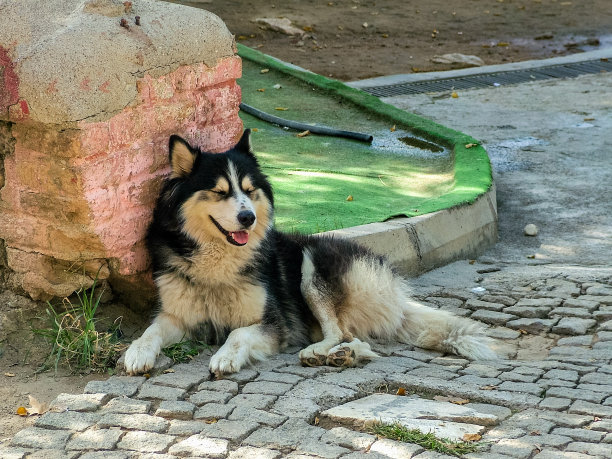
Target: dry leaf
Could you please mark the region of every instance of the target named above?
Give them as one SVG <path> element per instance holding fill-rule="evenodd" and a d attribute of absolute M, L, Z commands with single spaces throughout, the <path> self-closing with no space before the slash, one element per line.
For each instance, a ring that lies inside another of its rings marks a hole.
<path fill-rule="evenodd" d="M 476 143 L 469 143 L 465 145 L 465 148 L 468 149 L 472 148 L 476 146 L 478 146 L 478 144 Z"/>
<path fill-rule="evenodd" d="M 493 385 L 486 385 L 479 388 L 481 390 L 496 390 L 497 388 L 497 386 Z"/>
<path fill-rule="evenodd" d="M 529 433 L 530 436 L 536 436 L 541 435 L 541 432 L 537 430 L 534 430 Z"/>
<path fill-rule="evenodd" d="M 251 131 L 254 132 L 258 132 L 258 128 L 252 128 Z"/>
<path fill-rule="evenodd" d="M 24 417 L 28 415 L 27 409 L 25 407 L 21 406 L 17 408 L 16 413 L 17 414 Z"/>
<path fill-rule="evenodd" d="M 396 130 L 396 126 L 395 124 L 390 128 L 390 132 L 395 132 Z"/>
<path fill-rule="evenodd" d="M 475 261 L 477 260 L 470 260 L 469 263 L 471 265 L 475 264 Z"/>
<path fill-rule="evenodd" d="M 4 376 L 9 377 L 15 377 L 16 375 L 17 374 L 6 372 L 5 371 Z"/>
<path fill-rule="evenodd" d="M 249 37 L 243 35 L 239 35 L 237 38 L 239 41 L 245 40 Z"/>
<path fill-rule="evenodd" d="M 302 29 L 303 30 L 306 32 L 311 32 L 313 31 L 313 27 L 311 26 L 303 26 Z"/>
<path fill-rule="evenodd" d="M 314 421 L 314 425 L 316 426 L 318 425 L 320 421 L 319 417 L 315 417 Z"/>
<path fill-rule="evenodd" d="M 288 108 L 284 107 L 275 107 L 275 110 L 280 111 L 285 111 L 289 110 Z"/>
<path fill-rule="evenodd" d="M 385 33 L 385 34 L 380 35 L 383 37 L 381 38 L 388 38 L 389 36 L 389 35 Z"/>
<path fill-rule="evenodd" d="M 152 376 L 148 373 L 144 373 L 143 376 L 144 377 L 147 379 L 148 379 Z"/>
<path fill-rule="evenodd" d="M 535 259 L 535 255 L 527 255 L 526 257 L 529 259 Z"/>
<path fill-rule="evenodd" d="M 520 334 L 528 334 L 528 331 L 523 329 L 520 329 L 518 330 Z"/>
<path fill-rule="evenodd" d="M 269 72 L 269 69 L 265 68 L 259 71 L 261 72 L 259 73 L 264 74 Z"/>
<path fill-rule="evenodd" d="M 497 45 L 499 47 L 506 47 L 510 45 L 508 42 L 498 42 Z"/>
<path fill-rule="evenodd" d="M 585 120 L 583 121 L 593 121 L 596 119 L 592 117 L 588 117 L 583 119 Z"/>
<path fill-rule="evenodd" d="M 30 408 L 26 409 L 28 414 L 31 415 L 40 415 L 45 413 L 48 409 L 48 408 L 47 404 L 42 403 L 37 400 L 37 399 L 30 395 L 29 396 L 28 395 L 29 399 Z"/>
<path fill-rule="evenodd" d="M 406 391 L 405 388 L 401 387 L 397 389 L 396 395 L 400 396 L 404 396 L 406 395 Z"/>
<path fill-rule="evenodd" d="M 203 421 L 207 424 L 213 424 L 218 422 L 218 420 L 214 418 L 205 420 Z"/>
<path fill-rule="evenodd" d="M 354 199 L 352 195 L 349 195 L 346 199 L 346 201 L 353 201 Z"/>
<path fill-rule="evenodd" d="M 477 441 L 481 440 L 482 436 L 478 434 L 472 434 L 466 433 L 462 438 L 462 440 L 467 442 L 472 441 Z"/>
<path fill-rule="evenodd" d="M 452 99 L 453 98 L 457 98 L 459 97 L 457 93 L 458 92 L 453 91 L 451 94 Z"/>
<path fill-rule="evenodd" d="M 161 373 L 166 374 L 171 373 L 175 373 L 175 370 L 171 368 L 167 369 L 162 371 L 164 372 Z"/>
<path fill-rule="evenodd" d="M 312 133 L 308 130 L 302 132 L 297 134 L 297 138 L 298 137 L 300 138 L 305 137 L 311 134 Z"/>
<path fill-rule="evenodd" d="M 265 92 L 265 88 L 258 88 L 257 91 L 260 92 Z"/>

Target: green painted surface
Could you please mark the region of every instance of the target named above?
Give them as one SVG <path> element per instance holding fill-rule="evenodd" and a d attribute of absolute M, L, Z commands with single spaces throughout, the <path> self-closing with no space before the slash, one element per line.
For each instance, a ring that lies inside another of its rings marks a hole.
<path fill-rule="evenodd" d="M 465 144 L 478 144 L 473 138 L 383 103 L 379 99 L 324 77 L 295 69 L 249 48 L 239 45 L 239 53 L 243 59 L 243 78 L 239 81 L 244 102 L 266 112 L 283 118 L 372 134 L 375 139 L 372 145 L 347 139 L 312 135 L 297 138 L 297 131 L 284 129 L 240 112 L 246 128 L 255 128 L 252 138 L 254 149 L 275 190 L 276 208 L 276 226 L 283 230 L 312 233 L 382 221 L 394 216 L 415 216 L 471 202 L 491 186 L 491 170 L 487 154 L 481 146 L 466 148 Z M 398 139 L 407 137 L 425 139 L 433 145 L 432 150 L 412 147 Z"/>

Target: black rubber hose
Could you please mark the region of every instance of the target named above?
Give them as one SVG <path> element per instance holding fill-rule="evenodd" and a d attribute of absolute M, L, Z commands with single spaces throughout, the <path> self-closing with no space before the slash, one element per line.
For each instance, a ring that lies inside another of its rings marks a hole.
<path fill-rule="evenodd" d="M 335 129 L 330 127 L 318 125 L 312 125 L 291 120 L 287 120 L 264 112 L 244 103 L 240 103 L 240 109 L 247 113 L 265 121 L 285 127 L 301 131 L 305 131 L 307 130 L 314 134 L 347 138 L 364 142 L 371 143 L 373 139 L 373 136 L 368 134 L 356 132 Z"/>

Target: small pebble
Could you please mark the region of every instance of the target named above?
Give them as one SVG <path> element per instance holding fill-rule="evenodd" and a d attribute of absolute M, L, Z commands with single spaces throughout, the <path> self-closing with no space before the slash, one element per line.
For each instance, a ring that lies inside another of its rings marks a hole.
<path fill-rule="evenodd" d="M 527 224 L 524 228 L 524 234 L 527 236 L 536 236 L 538 233 L 538 228 L 536 225 L 532 224 Z"/>

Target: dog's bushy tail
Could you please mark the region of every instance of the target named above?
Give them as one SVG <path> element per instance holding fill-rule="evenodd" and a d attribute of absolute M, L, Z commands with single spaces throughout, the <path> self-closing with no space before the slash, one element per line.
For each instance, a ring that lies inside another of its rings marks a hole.
<path fill-rule="evenodd" d="M 398 332 L 397 340 L 408 343 L 419 347 L 457 354 L 475 360 L 488 360 L 498 358 L 491 347 L 493 340 L 485 335 L 485 329 L 483 325 L 466 318 L 458 317 L 448 312 L 428 307 L 406 298 L 405 303 L 405 313 L 402 327 Z"/>

